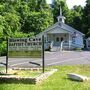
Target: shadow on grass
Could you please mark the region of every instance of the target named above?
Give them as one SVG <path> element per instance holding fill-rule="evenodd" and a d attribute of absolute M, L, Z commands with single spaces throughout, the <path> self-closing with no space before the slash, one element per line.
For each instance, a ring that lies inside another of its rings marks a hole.
<path fill-rule="evenodd" d="M 7 81 L 9 82 L 5 81 L 0 81 L 0 84 L 28 84 L 35 85 L 36 83 L 29 82 L 27 81 L 28 82 L 22 81 Z"/>
<path fill-rule="evenodd" d="M 11 78 L 7 79 L 4 79 L 0 78 L 0 84 L 36 84 L 36 81 L 32 79 L 33 80 L 25 79 L 18 79 L 20 78 L 16 79 L 18 78 L 11 79 L 13 78 L 9 79 Z"/>
<path fill-rule="evenodd" d="M 75 82 L 81 82 L 83 81 L 75 80 L 74 80 L 70 78 L 63 78 L 63 79 Z"/>

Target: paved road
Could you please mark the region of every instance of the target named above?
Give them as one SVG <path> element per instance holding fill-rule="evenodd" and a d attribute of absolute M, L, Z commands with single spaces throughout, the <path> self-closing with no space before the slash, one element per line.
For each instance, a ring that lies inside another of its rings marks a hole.
<path fill-rule="evenodd" d="M 87 65 L 88 64 L 89 66 L 90 62 L 90 51 L 80 51 L 82 52 L 74 51 L 65 51 L 61 52 L 45 52 L 45 64 L 46 66 L 59 65 L 71 65 L 82 64 L 86 64 Z M 9 58 L 9 67 L 37 67 L 37 65 L 31 64 L 28 62 L 32 61 L 37 63 L 42 64 L 42 59 L 38 59 L 26 58 Z M 6 63 L 5 62 L 5 58 L 7 57 L 0 57 L 0 62 Z M 2 65 L 0 65 L 0 66 L 4 66 Z"/>

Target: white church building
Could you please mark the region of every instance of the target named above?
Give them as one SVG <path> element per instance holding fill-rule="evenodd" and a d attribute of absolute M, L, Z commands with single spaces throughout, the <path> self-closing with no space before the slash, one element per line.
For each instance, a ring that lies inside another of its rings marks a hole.
<path fill-rule="evenodd" d="M 82 49 L 84 46 L 83 40 L 84 34 L 75 29 L 70 26 L 66 24 L 65 25 L 65 20 L 66 18 L 62 15 L 62 11 L 60 7 L 60 15 L 57 17 L 58 21 L 59 22 L 57 22 L 53 25 L 49 27 L 45 30 L 37 35 L 35 36 L 41 37 L 43 34 L 45 38 L 45 49 L 51 48 L 50 49 L 52 50 L 50 51 L 63 50 L 69 50 L 78 49 L 76 48 Z"/>

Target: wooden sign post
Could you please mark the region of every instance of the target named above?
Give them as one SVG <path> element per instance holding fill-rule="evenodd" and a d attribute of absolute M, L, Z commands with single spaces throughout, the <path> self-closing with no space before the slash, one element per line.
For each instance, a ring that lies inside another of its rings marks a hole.
<path fill-rule="evenodd" d="M 44 53 L 44 34 L 42 37 L 42 62 L 43 74 L 45 70 L 45 62 L 44 58 L 45 60 Z"/>
<path fill-rule="evenodd" d="M 13 38 L 7 39 L 7 49 L 6 64 L 6 74 L 8 71 L 8 58 L 42 58 L 42 69 L 44 74 L 45 69 L 44 71 L 45 66 L 44 61 L 44 34 L 41 38 L 37 37 L 31 38 Z"/>
<path fill-rule="evenodd" d="M 6 46 L 7 51 L 5 52 L 7 52 L 6 59 L 6 73 L 8 73 L 8 37 L 7 39 L 7 48 Z"/>

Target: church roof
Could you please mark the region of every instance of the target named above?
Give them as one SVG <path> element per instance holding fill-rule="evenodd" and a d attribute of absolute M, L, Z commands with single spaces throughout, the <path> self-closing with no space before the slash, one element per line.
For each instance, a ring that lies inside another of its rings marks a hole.
<path fill-rule="evenodd" d="M 76 32 L 81 35 L 85 35 L 84 34 L 77 30 L 68 25 L 64 23 L 65 18 L 62 14 L 62 10 L 60 6 L 60 15 L 58 17 L 57 16 L 58 22 L 44 30 L 44 31 L 38 34 L 37 36 L 41 36 L 49 32 L 50 31 L 55 29 L 56 28 L 61 28 L 57 30 L 60 30 L 61 29 L 68 32 L 68 33 L 73 34 L 75 32 Z"/>
<path fill-rule="evenodd" d="M 62 23 L 63 25 L 63 29 L 70 30 L 72 33 L 73 31 L 78 33 L 82 35 L 84 35 L 84 34 L 70 26 L 66 24 Z"/>
<path fill-rule="evenodd" d="M 73 34 L 75 32 L 76 32 L 81 35 L 85 35 L 84 34 L 70 26 L 66 24 L 61 22 L 58 22 L 53 25 L 49 27 L 42 32 L 35 36 L 41 36 L 48 33 L 50 31 L 54 29 L 52 28 L 56 28 L 59 27 L 61 29 L 68 31 L 68 33 Z"/>

